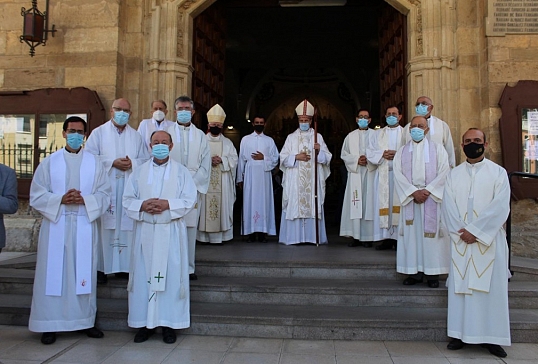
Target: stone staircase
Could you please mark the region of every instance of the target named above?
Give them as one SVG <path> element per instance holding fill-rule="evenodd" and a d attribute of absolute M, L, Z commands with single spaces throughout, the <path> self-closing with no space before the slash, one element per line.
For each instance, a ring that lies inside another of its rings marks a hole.
<path fill-rule="evenodd" d="M 191 283 L 191 327 L 181 332 L 187 334 L 307 339 L 446 341 L 446 317 L 447 295 L 443 281 L 439 289 L 430 289 L 425 284 L 406 287 L 401 284 L 403 277 L 395 273 L 395 252 L 360 248 L 349 248 L 341 241 L 327 246 L 285 246 L 271 243 L 265 244 L 228 243 L 223 246 L 197 246 L 197 273 L 200 279 Z M 512 342 L 538 342 L 538 263 L 531 259 L 514 258 L 512 264 L 516 274 L 509 285 Z M 33 284 L 32 259 L 0 264 L 0 325 L 27 325 Z M 98 310 L 97 325 L 104 330 L 127 330 L 127 302 L 126 281 L 110 277 L 107 285 L 98 287 Z"/>

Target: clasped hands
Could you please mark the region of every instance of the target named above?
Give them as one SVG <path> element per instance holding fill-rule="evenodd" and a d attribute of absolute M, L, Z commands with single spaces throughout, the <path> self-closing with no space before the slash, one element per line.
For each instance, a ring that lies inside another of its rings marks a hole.
<path fill-rule="evenodd" d="M 212 159 L 212 166 L 217 166 L 217 165 L 222 163 L 222 159 L 218 156 L 213 156 Z"/>
<path fill-rule="evenodd" d="M 300 161 L 308 162 L 311 158 L 311 156 L 305 152 L 301 152 L 301 153 L 295 155 L 295 160 Z M 320 148 L 320 144 L 318 143 L 314 143 L 314 150 L 317 156 L 318 153 L 319 155 Z"/>
<path fill-rule="evenodd" d="M 144 201 L 143 202 L 140 208 L 140 211 L 146 212 L 150 214 L 159 214 L 166 210 L 170 209 L 169 205 L 168 200 L 156 198 L 151 198 Z"/>
<path fill-rule="evenodd" d="M 396 153 L 396 151 L 394 150 L 385 150 L 383 153 L 382 157 L 385 159 L 389 160 L 393 160 Z"/>
<path fill-rule="evenodd" d="M 124 158 L 118 158 L 114 160 L 112 166 L 122 171 L 126 171 L 132 168 L 132 163 L 129 157 L 127 156 Z"/>
<path fill-rule="evenodd" d="M 81 195 L 81 191 L 74 189 L 70 189 L 63 195 L 61 200 L 61 204 L 85 204 L 83 197 Z"/>
<path fill-rule="evenodd" d="M 465 243 L 470 244 L 476 243 L 477 239 L 474 235 L 467 231 L 467 230 L 463 228 L 457 231 L 460 235 L 460 239 L 465 242 Z"/>
<path fill-rule="evenodd" d="M 367 159 L 365 155 L 361 155 L 358 160 L 358 165 L 362 166 L 366 166 L 367 164 Z"/>
<path fill-rule="evenodd" d="M 412 193 L 413 199 L 414 197 L 414 202 L 420 204 L 424 203 L 430 195 L 430 193 L 429 191 L 425 189 L 420 189 L 422 190 L 418 190 Z"/>

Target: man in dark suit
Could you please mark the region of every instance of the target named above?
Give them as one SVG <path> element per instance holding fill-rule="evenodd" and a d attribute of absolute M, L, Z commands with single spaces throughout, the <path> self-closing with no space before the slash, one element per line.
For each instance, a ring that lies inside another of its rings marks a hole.
<path fill-rule="evenodd" d="M 17 185 L 16 174 L 14 170 L 0 163 L 0 252 L 6 244 L 6 235 L 3 217 L 3 214 L 12 214 L 16 212 L 18 208 L 17 189 Z"/>

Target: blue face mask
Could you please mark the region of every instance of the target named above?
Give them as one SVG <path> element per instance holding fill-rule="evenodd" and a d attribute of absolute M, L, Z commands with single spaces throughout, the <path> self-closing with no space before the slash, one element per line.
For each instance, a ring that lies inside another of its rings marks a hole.
<path fill-rule="evenodd" d="M 299 123 L 300 130 L 303 131 L 308 131 L 310 128 L 310 123 Z"/>
<path fill-rule="evenodd" d="M 428 114 L 428 105 L 426 105 L 420 104 L 416 106 L 415 110 L 416 114 L 420 116 L 424 116 Z"/>
<path fill-rule="evenodd" d="M 152 156 L 157 159 L 161 160 L 167 158 L 169 155 L 169 146 L 164 144 L 157 144 L 152 146 Z"/>
<path fill-rule="evenodd" d="M 123 126 L 127 124 L 129 120 L 129 114 L 123 111 L 114 111 L 114 120 L 118 125 Z"/>
<path fill-rule="evenodd" d="M 415 142 L 419 142 L 423 140 L 425 134 L 423 129 L 416 127 L 411 129 L 410 130 L 411 137 Z"/>
<path fill-rule="evenodd" d="M 364 129 L 368 127 L 368 119 L 360 118 L 357 123 L 358 123 L 359 128 Z"/>
<path fill-rule="evenodd" d="M 185 110 L 179 110 L 181 111 L 177 111 L 177 116 L 176 120 L 180 123 L 188 123 L 191 121 L 192 115 L 191 111 Z"/>
<path fill-rule="evenodd" d="M 389 126 L 393 126 L 397 124 L 398 124 L 398 118 L 395 116 L 387 116 L 386 119 L 386 121 Z"/>
<path fill-rule="evenodd" d="M 74 150 L 78 150 L 81 146 L 83 142 L 84 138 L 84 136 L 77 133 L 73 133 L 71 134 L 67 134 L 67 138 L 66 138 L 68 146 Z"/>

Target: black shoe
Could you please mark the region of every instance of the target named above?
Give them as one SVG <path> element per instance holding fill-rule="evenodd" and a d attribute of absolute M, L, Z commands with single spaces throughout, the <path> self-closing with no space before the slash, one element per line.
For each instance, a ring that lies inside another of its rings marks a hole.
<path fill-rule="evenodd" d="M 266 233 L 257 233 L 257 240 L 262 243 L 266 243 L 267 242 L 266 237 Z"/>
<path fill-rule="evenodd" d="M 151 335 L 152 336 L 154 333 L 154 329 L 148 329 L 145 327 L 142 328 L 141 327 L 135 336 L 134 341 L 136 343 L 141 343 L 147 341 Z"/>
<path fill-rule="evenodd" d="M 189 280 L 198 280 L 198 278 L 196 274 L 195 273 L 191 273 L 190 275 L 189 273 Z"/>
<path fill-rule="evenodd" d="M 41 342 L 46 345 L 48 345 L 53 344 L 56 340 L 56 333 L 54 332 L 46 332 L 42 334 L 41 338 Z"/>
<path fill-rule="evenodd" d="M 373 243 L 369 241 L 367 242 L 363 242 L 362 245 L 363 247 L 370 248 L 373 246 Z"/>
<path fill-rule="evenodd" d="M 83 330 L 82 330 L 88 337 L 93 338 L 102 338 L 104 337 L 104 333 L 100 330 L 95 327 L 93 327 Z"/>
<path fill-rule="evenodd" d="M 501 358 L 505 358 L 507 355 L 507 354 L 504 349 L 500 346 L 495 344 L 481 344 L 481 346 L 487 349 L 493 355 Z"/>
<path fill-rule="evenodd" d="M 352 242 L 348 243 L 348 247 L 355 247 L 360 246 L 363 244 L 358 240 L 354 239 Z"/>
<path fill-rule="evenodd" d="M 433 288 L 438 288 L 439 286 L 439 280 L 427 280 L 427 283 L 428 287 Z"/>
<path fill-rule="evenodd" d="M 253 234 L 249 234 L 246 242 L 249 243 L 255 242 L 256 240 L 256 233 L 251 233 Z"/>
<path fill-rule="evenodd" d="M 107 282 L 107 276 L 104 272 L 98 271 L 97 272 L 97 283 L 100 284 L 106 284 Z"/>
<path fill-rule="evenodd" d="M 449 350 L 458 350 L 462 349 L 465 345 L 460 339 L 453 339 L 448 343 L 447 348 Z"/>
<path fill-rule="evenodd" d="M 375 250 L 389 250 L 393 249 L 393 242 L 388 240 L 384 240 L 383 242 L 375 247 Z"/>
<path fill-rule="evenodd" d="M 412 277 L 408 277 L 403 281 L 403 285 L 414 285 L 418 283 L 422 283 L 422 279 L 420 280 L 416 279 Z"/>
<path fill-rule="evenodd" d="M 119 273 L 115 273 L 115 277 L 120 279 L 124 279 L 128 280 L 129 278 L 129 273 L 125 272 L 117 272 Z"/>
<path fill-rule="evenodd" d="M 176 341 L 176 335 L 175 331 L 171 328 L 167 327 L 162 327 L 163 342 L 169 344 L 175 343 Z"/>

